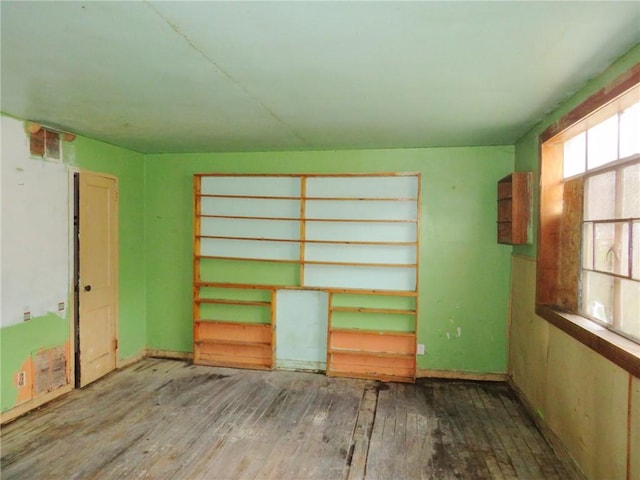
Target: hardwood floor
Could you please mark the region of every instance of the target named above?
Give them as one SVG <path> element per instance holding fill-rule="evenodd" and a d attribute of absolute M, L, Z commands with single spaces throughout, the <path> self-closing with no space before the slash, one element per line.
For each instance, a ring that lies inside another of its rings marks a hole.
<path fill-rule="evenodd" d="M 294 372 L 267 372 L 194 366 L 179 361 L 146 359 L 2 427 L 2 454 L 0 466 L 2 479 L 213 479 L 429 479 L 578 479 L 570 464 L 557 458 L 505 384 L 424 380 L 414 385 L 326 377 L 318 374 Z"/>

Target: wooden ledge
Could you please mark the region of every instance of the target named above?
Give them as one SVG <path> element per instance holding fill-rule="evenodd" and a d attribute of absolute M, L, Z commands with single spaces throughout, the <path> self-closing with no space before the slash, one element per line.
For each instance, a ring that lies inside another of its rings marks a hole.
<path fill-rule="evenodd" d="M 564 312 L 547 305 L 536 304 L 536 314 L 538 315 L 586 346 L 609 360 L 635 377 L 640 378 L 640 345 L 582 316 Z"/>

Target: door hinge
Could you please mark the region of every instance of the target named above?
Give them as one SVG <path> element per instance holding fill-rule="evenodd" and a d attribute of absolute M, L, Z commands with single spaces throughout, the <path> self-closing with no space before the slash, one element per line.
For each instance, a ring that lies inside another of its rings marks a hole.
<path fill-rule="evenodd" d="M 118 339 L 116 339 L 118 338 L 114 339 L 114 350 L 116 350 L 117 352 L 118 348 Z"/>

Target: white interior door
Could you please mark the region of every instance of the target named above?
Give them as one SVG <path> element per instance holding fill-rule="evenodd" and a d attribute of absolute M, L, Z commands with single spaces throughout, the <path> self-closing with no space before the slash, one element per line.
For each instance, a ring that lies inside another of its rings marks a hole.
<path fill-rule="evenodd" d="M 85 386 L 116 368 L 117 345 L 116 338 L 117 310 L 118 209 L 117 190 L 117 178 L 98 174 L 83 172 L 80 174 L 79 191 L 79 283 L 78 287 L 79 303 L 79 334 L 80 386 Z"/>
<path fill-rule="evenodd" d="M 328 294 L 322 291 L 280 290 L 276 294 L 276 368 L 283 369 L 326 371 L 328 305 Z"/>

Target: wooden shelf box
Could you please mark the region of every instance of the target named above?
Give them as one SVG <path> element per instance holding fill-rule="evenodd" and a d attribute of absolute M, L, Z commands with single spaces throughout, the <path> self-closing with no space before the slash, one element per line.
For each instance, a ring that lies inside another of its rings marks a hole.
<path fill-rule="evenodd" d="M 497 243 L 511 245 L 528 244 L 532 242 L 531 208 L 532 172 L 516 172 L 506 176 L 498 181 L 497 190 Z"/>

